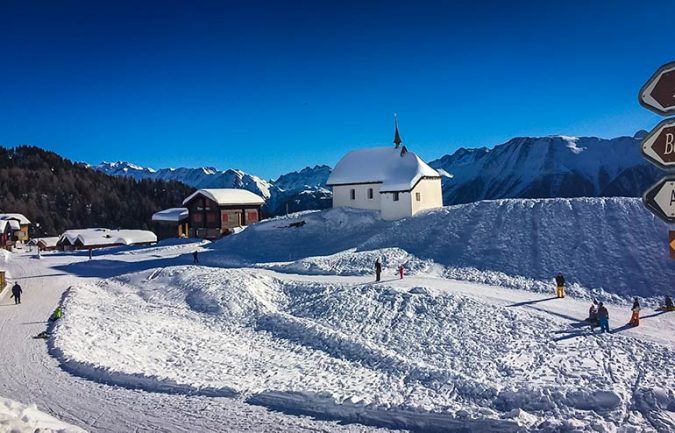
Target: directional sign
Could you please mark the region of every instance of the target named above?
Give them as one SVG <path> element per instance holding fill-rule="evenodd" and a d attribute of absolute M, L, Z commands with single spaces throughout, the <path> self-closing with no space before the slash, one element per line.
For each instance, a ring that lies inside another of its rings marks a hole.
<path fill-rule="evenodd" d="M 669 239 L 670 253 L 670 257 L 674 259 L 675 259 L 675 231 L 671 231 L 673 230 L 669 231 Z"/>
<path fill-rule="evenodd" d="M 666 115 L 675 114 L 675 61 L 661 67 L 647 82 L 641 89 L 639 95 L 640 103 L 647 108 L 662 115 Z"/>
<path fill-rule="evenodd" d="M 675 176 L 669 176 L 661 179 L 658 183 L 653 186 L 644 194 L 643 199 L 645 206 L 662 219 L 668 223 L 675 224 Z"/>
<path fill-rule="evenodd" d="M 641 147 L 643 156 L 651 162 L 664 169 L 668 169 L 675 168 L 675 117 L 661 122 L 643 139 Z"/>

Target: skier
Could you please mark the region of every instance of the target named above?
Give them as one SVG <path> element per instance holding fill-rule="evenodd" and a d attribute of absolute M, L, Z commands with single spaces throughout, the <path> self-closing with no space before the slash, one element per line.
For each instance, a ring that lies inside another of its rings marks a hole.
<path fill-rule="evenodd" d="M 597 314 L 599 324 L 600 326 L 600 331 L 603 332 L 609 332 L 609 323 L 608 325 L 609 317 L 608 310 L 605 308 L 602 302 L 599 303 L 598 312 L 598 316 Z"/>
<path fill-rule="evenodd" d="M 195 250 L 192 255 L 193 255 L 193 264 L 197 264 L 199 263 L 198 256 L 198 251 Z"/>
<path fill-rule="evenodd" d="M 404 268 L 402 264 L 399 267 L 400 280 L 401 279 L 403 279 L 404 273 Z"/>
<path fill-rule="evenodd" d="M 591 329 L 592 328 L 598 325 L 598 314 L 596 304 L 597 306 L 597 302 L 598 301 L 594 300 L 589 309 L 589 316 L 587 320 L 590 322 Z"/>
<path fill-rule="evenodd" d="M 13 297 L 15 301 L 15 304 L 19 304 L 21 303 L 21 299 L 22 289 L 18 282 L 15 282 L 15 284 L 12 288 L 12 293 L 11 297 Z"/>
<path fill-rule="evenodd" d="M 61 306 L 58 306 L 53 313 L 50 319 L 50 321 L 55 321 L 59 320 L 62 316 L 62 311 L 60 307 Z"/>
<path fill-rule="evenodd" d="M 639 319 L 640 305 L 637 297 L 635 299 L 634 297 L 634 302 L 631 312 L 632 310 L 631 320 L 630 318 L 629 324 L 635 326 L 639 326 Z"/>
<path fill-rule="evenodd" d="M 557 288 L 556 291 L 556 296 L 559 298 L 564 298 L 565 294 L 564 289 L 565 280 L 562 274 L 558 273 L 555 278 Z"/>
<path fill-rule="evenodd" d="M 375 264 L 376 282 L 379 282 L 381 277 L 381 273 L 382 267 L 379 258 L 377 258 Z"/>

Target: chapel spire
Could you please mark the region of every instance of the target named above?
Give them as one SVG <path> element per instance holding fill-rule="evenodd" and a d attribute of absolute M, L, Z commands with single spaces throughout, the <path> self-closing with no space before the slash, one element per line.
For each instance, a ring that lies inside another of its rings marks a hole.
<path fill-rule="evenodd" d="M 395 134 L 393 142 L 395 144 L 395 148 L 397 148 L 397 150 L 402 142 L 402 141 L 399 134 L 397 118 L 397 114 L 395 113 L 394 112 L 395 128 Z"/>

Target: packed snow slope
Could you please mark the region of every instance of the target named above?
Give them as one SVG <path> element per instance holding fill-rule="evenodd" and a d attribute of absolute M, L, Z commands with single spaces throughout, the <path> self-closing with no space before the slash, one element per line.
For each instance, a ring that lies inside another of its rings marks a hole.
<path fill-rule="evenodd" d="M 11 274 L 10 285 L 18 280 L 23 288 L 22 303 L 16 306 L 5 289 L 0 294 L 0 395 L 19 402 L 35 404 L 40 411 L 93 433 L 139 433 L 252 432 L 256 433 L 337 432 L 363 433 L 367 431 L 384 431 L 359 424 L 343 425 L 269 410 L 260 405 L 252 405 L 236 399 L 210 396 L 205 393 L 185 393 L 179 388 L 155 386 L 152 392 L 101 383 L 101 377 L 94 375 L 72 374 L 61 367 L 69 361 L 50 356 L 53 340 L 34 339 L 37 333 L 53 328 L 47 319 L 64 298 L 64 293 L 70 287 L 97 283 L 113 275 L 122 275 L 142 269 L 183 265 L 192 261 L 190 253 L 203 244 L 194 240 L 161 241 L 154 247 L 123 247 L 95 250 L 90 261 L 86 251 L 69 253 L 43 252 L 41 259 L 18 248 L 12 253 L 0 250 L 0 268 Z M 34 407 L 0 399 L 0 432 L 14 431 L 49 432 Z M 115 349 L 124 347 L 140 333 L 130 333 L 106 349 L 107 357 L 124 363 L 127 355 L 136 360 L 162 353 L 165 342 L 145 339 L 143 353 L 120 352 Z M 103 329 L 97 323 L 79 322 L 71 337 L 88 342 L 94 332 Z M 132 315 L 124 317 L 112 312 L 123 298 L 118 298 L 110 305 L 99 304 L 102 309 L 109 309 L 117 321 L 132 323 L 137 319 Z M 177 354 L 176 359 L 190 360 L 191 354 Z M 64 308 L 65 316 L 75 315 L 75 310 Z M 106 333 L 115 325 L 108 322 Z M 111 299 L 107 293 L 100 301 Z M 95 320 L 105 320 L 106 313 Z M 105 336 L 97 340 L 110 342 Z M 159 307 L 172 310 L 168 304 Z M 8 422 L 14 430 L 7 430 Z M 101 350 L 101 345 L 91 348 Z M 82 277 L 86 269 L 88 277 Z"/>
<path fill-rule="evenodd" d="M 635 329 L 621 326 L 621 314 L 628 318 L 628 308 L 610 304 L 613 334 L 596 335 L 583 323 L 588 302 L 571 299 L 560 300 L 517 290 L 418 276 L 375 283 L 371 276 L 349 277 L 283 274 L 261 269 L 228 269 L 209 266 L 172 265 L 121 275 L 95 283 L 84 281 L 70 290 L 63 304 L 65 316 L 57 324 L 51 350 L 67 371 L 101 382 L 153 391 L 231 398 L 291 413 L 306 413 L 326 418 L 427 432 L 669 432 L 675 429 L 675 380 L 672 317 L 646 309 L 642 327 Z M 135 263 L 147 260 L 139 253 Z M 74 268 L 87 268 L 88 262 Z"/>
<path fill-rule="evenodd" d="M 85 433 L 85 430 L 75 426 L 70 425 L 42 412 L 34 405 L 27 405 L 8 399 L 0 397 L 0 432 L 19 433 Z"/>
<path fill-rule="evenodd" d="M 561 271 L 569 282 L 584 289 L 601 291 L 626 297 L 634 296 L 659 297 L 672 290 L 675 279 L 675 267 L 667 253 L 667 226 L 646 210 L 638 198 L 579 198 L 575 199 L 522 199 L 487 201 L 447 207 L 393 222 L 379 220 L 378 213 L 344 208 L 295 214 L 289 217 L 265 221 L 212 245 L 243 263 L 298 262 L 265 266 L 297 272 L 304 268 L 323 268 L 327 273 L 341 269 L 340 260 L 361 260 L 361 267 L 349 266 L 350 271 L 370 272 L 377 256 L 387 259 L 387 254 L 378 250 L 395 248 L 412 257 L 390 259 L 396 262 L 410 262 L 406 267 L 429 269 L 431 262 L 445 267 L 441 271 L 452 277 L 545 290 L 549 290 L 552 277 Z M 364 254 L 344 256 L 341 252 L 353 249 Z M 292 227 L 291 223 L 304 221 L 300 227 Z"/>

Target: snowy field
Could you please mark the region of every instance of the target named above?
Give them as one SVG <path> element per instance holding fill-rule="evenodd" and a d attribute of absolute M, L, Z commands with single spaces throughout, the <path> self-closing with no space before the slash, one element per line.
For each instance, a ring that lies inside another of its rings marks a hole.
<path fill-rule="evenodd" d="M 0 397 L 0 432 L 23 433 L 84 433 L 86 432 L 78 427 L 70 425 L 58 420 L 51 416 L 39 411 L 35 405 L 25 405 L 15 401 Z"/>
<path fill-rule="evenodd" d="M 216 416 L 215 407 L 246 424 L 231 406 L 243 408 L 249 430 L 209 425 L 199 431 L 365 431 L 371 427 L 418 431 L 667 432 L 675 430 L 675 313 L 662 313 L 653 309 L 674 278 L 674 265 L 653 252 L 665 246 L 664 231 L 634 199 L 579 199 L 575 200 L 510 200 L 449 207 L 409 220 L 383 223 L 371 212 L 340 210 L 309 212 L 264 222 L 213 244 L 179 242 L 148 248 L 121 248 L 99 253 L 90 262 L 85 255 L 45 254 L 41 260 L 14 254 L 5 263 L 14 276 L 37 272 L 65 279 L 49 303 L 35 299 L 46 312 L 62 301 L 64 312 L 45 348 L 67 377 L 95 395 L 113 389 L 132 394 L 124 404 L 160 399 L 174 410 L 180 401 L 208 407 L 199 420 Z M 591 296 L 608 301 L 612 334 L 597 335 L 584 321 Z M 104 422 L 73 415 L 72 409 L 54 407 L 48 412 L 91 431 L 116 431 Z M 646 298 L 640 328 L 626 327 L 630 312 L 626 303 L 633 294 Z M 551 277 L 560 270 L 573 282 L 568 298 L 553 299 Z M 144 431 L 178 431 L 167 423 L 151 430 L 143 416 L 129 410 L 129 426 Z M 384 281 L 375 283 L 370 272 L 376 257 L 384 262 Z M 10 378 L 0 373 L 0 394 L 12 398 Z M 45 355 L 33 354 L 12 361 L 31 363 Z M 192 265 L 191 252 L 200 249 L 200 265 Z M 401 280 L 395 272 L 404 263 L 407 276 Z M 302 227 L 288 227 L 299 220 L 306 221 Z M 50 382 L 41 377 L 41 391 Z M 0 320 L 0 333 L 9 326 Z"/>

